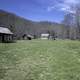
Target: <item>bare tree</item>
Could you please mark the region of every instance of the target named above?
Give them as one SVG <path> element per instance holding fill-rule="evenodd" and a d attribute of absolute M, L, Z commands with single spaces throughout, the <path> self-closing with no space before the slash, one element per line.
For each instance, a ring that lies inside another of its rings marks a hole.
<path fill-rule="evenodd" d="M 77 28 L 77 39 L 80 39 L 80 6 L 77 5 L 76 8 L 76 12 L 75 17 L 76 19 L 75 20 Z"/>
<path fill-rule="evenodd" d="M 69 13 L 70 14 L 66 14 L 64 17 L 63 23 L 64 25 L 64 37 L 68 39 L 70 39 L 71 28 L 73 24 L 72 25 L 73 21 L 73 15 Z"/>

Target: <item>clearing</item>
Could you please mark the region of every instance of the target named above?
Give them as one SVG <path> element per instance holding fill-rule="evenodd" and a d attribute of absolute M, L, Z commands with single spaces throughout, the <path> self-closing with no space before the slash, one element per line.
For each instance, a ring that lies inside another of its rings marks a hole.
<path fill-rule="evenodd" d="M 17 41 L 17 43 L 0 43 L 0 80 L 80 80 L 80 42 L 78 41 L 62 40 L 54 40 L 56 41 L 48 40 L 35 40 L 27 41 L 23 40 L 25 41 Z"/>

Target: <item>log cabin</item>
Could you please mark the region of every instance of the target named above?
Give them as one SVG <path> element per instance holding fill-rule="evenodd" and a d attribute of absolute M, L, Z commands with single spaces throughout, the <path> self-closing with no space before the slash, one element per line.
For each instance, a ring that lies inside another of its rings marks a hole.
<path fill-rule="evenodd" d="M 4 27 L 0 27 L 0 42 L 12 42 L 13 40 L 13 34 L 9 29 Z"/>

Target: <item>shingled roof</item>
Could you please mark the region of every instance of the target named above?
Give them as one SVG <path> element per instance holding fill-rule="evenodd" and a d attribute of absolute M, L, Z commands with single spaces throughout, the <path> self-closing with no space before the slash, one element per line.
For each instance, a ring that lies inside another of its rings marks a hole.
<path fill-rule="evenodd" d="M 0 33 L 7 34 L 13 34 L 8 28 L 0 27 Z"/>

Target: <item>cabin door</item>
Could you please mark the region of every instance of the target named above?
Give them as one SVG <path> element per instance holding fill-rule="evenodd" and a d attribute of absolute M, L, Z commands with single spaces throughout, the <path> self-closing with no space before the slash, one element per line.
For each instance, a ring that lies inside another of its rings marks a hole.
<path fill-rule="evenodd" d="M 2 42 L 6 41 L 4 39 L 4 34 L 2 34 Z"/>
<path fill-rule="evenodd" d="M 2 34 L 0 34 L 0 42 L 2 42 Z"/>

